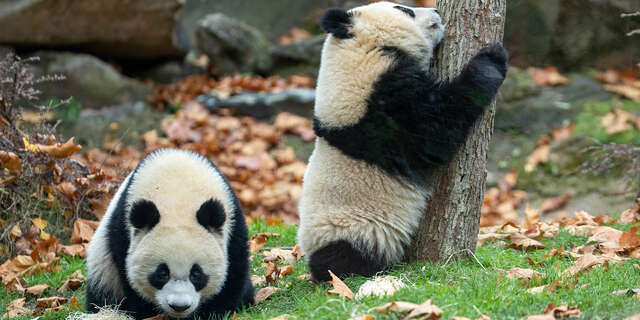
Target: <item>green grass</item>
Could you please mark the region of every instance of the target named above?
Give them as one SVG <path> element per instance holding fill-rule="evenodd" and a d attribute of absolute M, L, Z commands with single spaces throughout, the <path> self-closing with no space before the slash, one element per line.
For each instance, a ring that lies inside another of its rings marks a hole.
<path fill-rule="evenodd" d="M 430 299 L 444 311 L 442 319 L 447 319 L 453 316 L 464 316 L 474 319 L 485 313 L 493 319 L 519 319 L 529 315 L 540 314 L 549 303 L 560 304 L 565 302 L 579 307 L 582 312 L 580 319 L 620 319 L 635 313 L 640 313 L 640 300 L 628 296 L 611 294 L 616 290 L 640 288 L 640 270 L 634 269 L 633 264 L 640 264 L 640 259 L 633 259 L 606 267 L 597 266 L 592 270 L 568 280 L 558 274 L 573 264 L 573 259 L 560 257 L 544 258 L 551 248 L 569 248 L 570 244 L 578 246 L 586 243 L 587 237 L 572 236 L 564 231 L 553 239 L 542 239 L 547 249 L 528 252 L 504 248 L 504 244 L 494 242 L 477 249 L 474 259 L 452 261 L 447 264 L 426 263 L 398 264 L 386 273 L 402 279 L 408 286 L 392 296 L 381 298 L 372 297 L 359 300 L 348 300 L 326 293 L 332 287 L 327 284 L 316 284 L 296 277 L 309 272 L 304 260 L 296 262 L 294 272 L 277 281 L 275 286 L 282 289 L 265 301 L 238 314 L 239 319 L 267 319 L 284 314 L 294 315 L 306 319 L 342 319 L 367 314 L 375 314 L 372 309 L 386 302 L 399 300 L 420 303 Z M 281 237 L 268 239 L 266 248 L 285 246 L 290 247 L 296 244 L 296 227 L 269 226 L 261 220 L 249 225 L 250 233 L 267 232 L 281 233 Z M 60 265 L 64 268 L 59 273 L 35 275 L 26 279 L 29 285 L 46 283 L 55 289 L 71 273 L 84 267 L 82 260 L 62 257 Z M 508 270 L 512 267 L 530 268 L 545 274 L 542 278 L 528 282 L 507 279 L 501 270 Z M 578 279 L 578 284 L 571 289 L 560 288 L 550 293 L 530 294 L 525 291 L 529 288 L 555 282 L 568 283 Z M 252 260 L 251 274 L 264 275 L 266 269 L 262 265 L 262 254 L 255 254 Z M 349 277 L 344 282 L 355 292 L 368 279 L 363 277 Z M 0 310 L 4 310 L 6 303 L 21 296 L 4 294 L 0 299 Z M 67 297 L 75 296 L 84 305 L 84 287 L 77 291 L 66 293 Z M 376 319 L 401 319 L 403 314 L 376 315 Z M 524 257 L 545 263 L 544 267 L 530 267 Z M 67 313 L 61 312 L 40 319 L 60 319 Z M 632 225 L 614 225 L 617 229 L 626 230 Z M 53 289 L 49 289 L 43 296 L 58 295 Z M 32 308 L 36 298 L 27 297 L 28 305 Z"/>

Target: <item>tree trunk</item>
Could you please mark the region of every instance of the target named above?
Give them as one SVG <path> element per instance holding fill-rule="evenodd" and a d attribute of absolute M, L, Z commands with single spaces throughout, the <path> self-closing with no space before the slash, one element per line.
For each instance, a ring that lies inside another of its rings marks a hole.
<path fill-rule="evenodd" d="M 448 167 L 439 170 L 433 175 L 434 187 L 433 194 L 427 202 L 426 212 L 406 256 L 408 261 L 443 261 L 463 253 L 468 254 L 475 250 L 485 186 L 488 145 L 492 134 L 495 109 L 494 101 L 472 128 L 466 141 Z M 441 81 L 457 76 L 467 62 L 481 49 L 492 43 L 502 42 L 507 0 L 438 0 L 437 7 L 447 28 L 447 34 L 435 55 L 435 59 L 432 63 L 431 70 Z"/>

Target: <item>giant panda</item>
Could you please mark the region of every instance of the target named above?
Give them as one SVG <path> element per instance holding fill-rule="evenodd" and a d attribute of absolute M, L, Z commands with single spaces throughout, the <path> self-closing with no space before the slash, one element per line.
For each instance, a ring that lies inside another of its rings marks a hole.
<path fill-rule="evenodd" d="M 313 279 L 320 281 L 329 280 L 328 269 L 340 277 L 352 274 L 370 276 L 401 260 L 426 208 L 426 201 L 432 193 L 432 175 L 435 168 L 449 164 L 459 148 L 464 142 L 469 130 L 493 99 L 504 79 L 507 69 L 507 54 L 501 45 L 495 44 L 483 49 L 468 62 L 459 76 L 448 82 L 439 82 L 427 71 L 434 49 L 443 38 L 444 28 L 438 10 L 428 8 L 412 8 L 388 2 L 378 2 L 348 10 L 328 9 L 321 20 L 321 27 L 329 34 L 323 44 L 314 111 L 315 146 L 303 179 L 303 190 L 299 205 L 300 222 L 298 240 L 307 257 Z"/>
<path fill-rule="evenodd" d="M 163 149 L 149 154 L 124 181 L 113 198 L 89 245 L 87 255 L 88 280 L 87 291 L 87 310 L 93 313 L 106 306 L 115 306 L 138 319 L 164 314 L 174 318 L 199 317 L 206 320 L 211 315 L 220 315 L 234 311 L 253 302 L 253 288 L 249 276 L 248 230 L 237 199 L 224 177 L 209 160 L 193 152 L 181 150 Z"/>

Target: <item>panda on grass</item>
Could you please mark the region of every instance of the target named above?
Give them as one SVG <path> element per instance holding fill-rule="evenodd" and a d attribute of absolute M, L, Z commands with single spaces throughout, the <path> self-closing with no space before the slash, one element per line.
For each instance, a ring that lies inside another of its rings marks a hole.
<path fill-rule="evenodd" d="M 209 160 L 193 152 L 167 149 L 153 152 L 143 160 L 122 184 L 110 204 L 89 246 L 87 256 L 88 277 L 87 296 L 87 310 L 95 313 L 101 308 L 117 305 L 120 310 L 140 319 L 163 313 L 173 318 L 199 317 L 206 320 L 211 315 L 221 315 L 232 312 L 253 302 L 253 288 L 249 276 L 249 256 L 247 227 L 237 199 L 224 177 Z"/>
<path fill-rule="evenodd" d="M 459 148 L 464 142 L 469 130 L 494 98 L 505 77 L 507 69 L 507 53 L 498 43 L 483 49 L 464 67 L 460 75 L 449 82 L 439 82 L 427 71 L 434 49 L 443 38 L 444 30 L 438 11 L 434 9 L 407 7 L 388 2 L 377 2 L 350 10 L 328 9 L 321 21 L 321 27 L 330 34 L 324 42 L 316 92 L 314 127 L 317 138 L 304 178 L 302 197 L 299 204 L 300 222 L 298 241 L 307 256 L 312 277 L 318 281 L 329 280 L 327 269 L 342 277 L 351 274 L 370 276 L 401 260 L 416 231 L 433 187 L 432 174 L 434 169 L 449 164 Z"/>

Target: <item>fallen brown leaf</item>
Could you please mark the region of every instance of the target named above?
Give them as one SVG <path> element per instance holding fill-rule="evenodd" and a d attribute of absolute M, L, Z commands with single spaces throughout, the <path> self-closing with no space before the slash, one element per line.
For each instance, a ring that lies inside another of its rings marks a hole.
<path fill-rule="evenodd" d="M 550 149 L 549 138 L 544 135 L 538 142 L 535 150 L 527 157 L 527 161 L 524 168 L 526 172 L 530 172 L 534 171 L 537 166 L 541 163 L 545 163 L 549 161 Z"/>
<path fill-rule="evenodd" d="M 536 240 L 528 238 L 524 234 L 517 233 L 510 235 L 509 239 L 513 242 L 505 248 L 510 248 L 518 250 L 531 250 L 542 249 L 546 248 L 542 243 Z"/>
<path fill-rule="evenodd" d="M 557 127 L 553 129 L 553 140 L 557 143 L 562 142 L 567 140 L 572 136 L 574 127 L 574 124 L 569 124 L 569 125 L 562 127 Z"/>
<path fill-rule="evenodd" d="M 637 102 L 640 102 L 640 88 L 637 88 L 633 86 L 627 85 L 604 85 L 605 90 L 611 92 L 617 93 L 621 95 Z"/>
<path fill-rule="evenodd" d="M 254 287 L 255 286 L 259 286 L 263 285 L 266 281 L 264 276 L 251 275 L 251 281 Z"/>
<path fill-rule="evenodd" d="M 23 168 L 22 165 L 20 158 L 14 153 L 0 150 L 0 165 L 8 170 L 16 173 L 19 174 L 21 173 Z"/>
<path fill-rule="evenodd" d="M 632 114 L 626 111 L 619 109 L 615 109 L 601 118 L 600 122 L 601 126 L 605 127 L 605 133 L 609 135 L 615 134 L 621 132 L 627 131 L 633 129 L 633 125 L 635 118 Z"/>
<path fill-rule="evenodd" d="M 515 267 L 512 267 L 509 271 L 507 275 L 507 278 L 512 279 L 525 279 L 529 280 L 535 277 L 541 277 L 544 275 L 543 274 L 534 270 Z"/>
<path fill-rule="evenodd" d="M 393 301 L 377 307 L 374 310 L 378 313 L 388 314 L 392 312 L 407 313 L 413 310 L 418 307 L 418 304 L 413 303 L 409 302 L 399 301 Z"/>
<path fill-rule="evenodd" d="M 49 286 L 45 284 L 38 284 L 40 285 L 36 285 L 26 288 L 26 292 L 33 295 L 39 295 L 43 293 Z"/>
<path fill-rule="evenodd" d="M 638 233 L 638 225 L 635 225 L 632 227 L 627 231 L 623 233 L 622 234 L 619 239 L 620 246 L 624 248 L 629 249 L 635 248 L 640 246 L 640 236 Z"/>
<path fill-rule="evenodd" d="M 24 307 L 26 300 L 26 298 L 21 298 L 11 301 L 6 307 L 7 313 L 3 314 L 1 318 L 13 318 L 19 316 L 25 315 L 29 315 L 33 312 L 32 311 Z"/>
<path fill-rule="evenodd" d="M 618 220 L 619 223 L 627 224 L 629 223 L 640 222 L 640 215 L 637 210 L 632 209 L 628 209 L 623 212 Z"/>
<path fill-rule="evenodd" d="M 82 149 L 82 146 L 74 144 L 73 137 L 63 144 L 57 143 L 53 145 L 48 145 L 36 144 L 34 145 L 39 151 L 50 155 L 57 158 L 66 158 L 70 156 L 76 152 Z"/>
<path fill-rule="evenodd" d="M 561 75 L 555 67 L 550 66 L 543 68 L 539 68 L 529 67 L 528 70 L 531 75 L 534 82 L 539 85 L 544 86 L 550 86 L 565 85 L 569 83 L 569 79 Z"/>
<path fill-rule="evenodd" d="M 256 305 L 262 302 L 267 299 L 276 292 L 281 289 L 275 287 L 269 286 L 270 287 L 265 287 L 258 290 L 255 295 L 254 301 L 254 305 Z"/>
<path fill-rule="evenodd" d="M 332 279 L 332 280 L 328 281 L 328 283 L 332 284 L 334 288 L 328 291 L 328 293 L 338 294 L 338 295 L 346 298 L 347 299 L 352 299 L 354 298 L 354 294 L 348 286 L 341 280 L 330 270 L 328 270 L 329 273 Z"/>
<path fill-rule="evenodd" d="M 546 314 L 550 314 L 557 318 L 570 317 L 579 316 L 581 313 L 577 306 L 569 307 L 567 303 L 565 303 L 559 306 L 555 306 L 554 304 L 548 304 L 543 313 Z"/>
<path fill-rule="evenodd" d="M 565 194 L 560 196 L 544 200 L 542 204 L 540 206 L 540 210 L 542 213 L 546 213 L 561 209 L 566 206 L 567 202 L 571 199 L 571 195 L 567 194 Z"/>
<path fill-rule="evenodd" d="M 421 320 L 432 319 L 439 319 L 442 314 L 442 310 L 434 304 L 433 304 L 431 299 L 430 299 L 419 305 L 408 314 L 404 319 L 417 319 Z"/>

